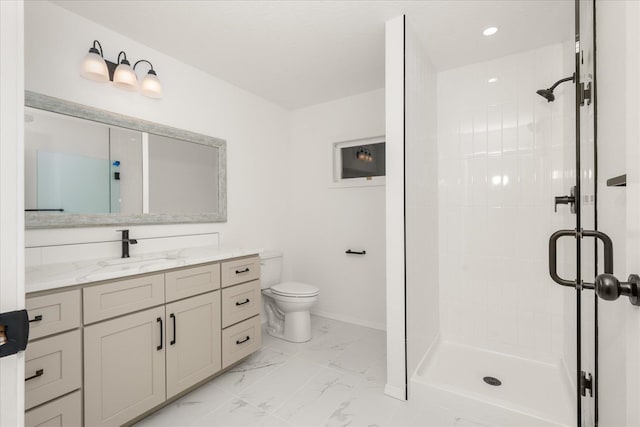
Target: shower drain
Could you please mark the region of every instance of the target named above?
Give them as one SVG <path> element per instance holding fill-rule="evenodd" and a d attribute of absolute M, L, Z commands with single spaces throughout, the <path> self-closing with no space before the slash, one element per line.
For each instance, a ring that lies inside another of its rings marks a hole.
<path fill-rule="evenodd" d="M 483 378 L 484 382 L 492 386 L 499 386 L 503 383 L 500 380 L 494 377 L 488 376 L 487 376 Z"/>

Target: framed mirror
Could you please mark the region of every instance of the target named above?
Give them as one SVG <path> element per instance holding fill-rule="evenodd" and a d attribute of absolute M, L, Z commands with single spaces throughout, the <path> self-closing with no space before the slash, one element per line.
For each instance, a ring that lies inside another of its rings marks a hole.
<path fill-rule="evenodd" d="M 125 116 L 32 92 L 25 91 L 25 228 L 82 227 L 108 225 L 197 223 L 226 221 L 226 142 L 220 139 Z"/>

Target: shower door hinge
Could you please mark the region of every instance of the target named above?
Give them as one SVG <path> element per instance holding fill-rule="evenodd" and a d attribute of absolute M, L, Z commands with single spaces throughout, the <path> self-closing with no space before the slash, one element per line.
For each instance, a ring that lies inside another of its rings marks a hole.
<path fill-rule="evenodd" d="M 585 397 L 588 390 L 590 398 L 591 397 L 593 397 L 593 381 L 592 376 L 591 374 L 584 371 L 581 371 L 580 385 L 581 395 Z"/>
<path fill-rule="evenodd" d="M 586 100 L 586 105 L 591 105 L 592 89 L 591 82 L 588 83 L 585 89 L 585 85 L 582 81 L 582 83 L 580 83 L 581 91 L 581 101 L 579 105 L 584 106 Z"/>

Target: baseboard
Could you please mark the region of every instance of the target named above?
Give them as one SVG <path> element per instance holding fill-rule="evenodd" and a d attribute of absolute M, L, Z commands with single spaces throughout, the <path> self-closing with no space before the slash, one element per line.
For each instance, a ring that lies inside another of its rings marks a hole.
<path fill-rule="evenodd" d="M 398 387 L 389 385 L 390 384 L 386 384 L 384 389 L 384 393 L 389 396 L 395 398 L 399 400 L 406 401 L 406 390 L 403 388 Z"/>
<path fill-rule="evenodd" d="M 374 322 L 371 322 L 348 316 L 322 311 L 316 310 L 312 310 L 310 314 L 322 317 L 340 321 L 370 328 L 383 331 L 386 331 L 386 325 Z"/>

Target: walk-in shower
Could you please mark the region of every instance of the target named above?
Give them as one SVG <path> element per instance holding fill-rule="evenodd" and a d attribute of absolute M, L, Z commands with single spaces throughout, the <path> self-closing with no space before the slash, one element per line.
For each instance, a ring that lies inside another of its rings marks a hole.
<path fill-rule="evenodd" d="M 593 331 L 582 328 L 583 342 L 579 341 L 581 322 L 594 325 L 593 313 L 583 307 L 576 287 L 559 287 L 549 274 L 549 238 L 558 230 L 576 229 L 576 218 L 581 218 L 585 230 L 594 229 L 594 176 L 593 134 L 586 129 L 593 124 L 592 105 L 581 104 L 583 84 L 589 83 L 576 52 L 576 3 L 553 3 L 563 18 L 557 21 L 557 38 L 544 44 L 536 43 L 536 36 L 506 25 L 497 35 L 514 38 L 512 46 L 520 46 L 498 56 L 490 54 L 436 72 L 437 153 L 426 153 L 437 157 L 438 269 L 437 297 L 438 323 L 423 326 L 430 338 L 421 342 L 414 337 L 416 313 L 425 308 L 414 301 L 434 282 L 414 279 L 411 233 L 423 226 L 407 224 L 407 260 L 409 401 L 451 408 L 469 420 L 488 425 L 531 427 L 587 426 L 595 420 L 595 399 L 588 400 L 588 374 L 595 374 Z M 576 242 L 565 239 L 558 247 L 556 263 L 558 277 L 576 278 Z M 492 24 L 512 13 L 520 19 L 534 8 L 545 9 L 547 2 L 514 2 L 504 6 Z M 556 198 L 577 188 L 575 195 L 564 198 L 575 198 L 577 213 L 568 206 L 555 206 Z M 586 64 L 591 60 L 591 39 L 578 46 Z M 414 163 L 412 134 L 408 136 L 407 174 Z M 412 365 L 412 345 L 422 345 L 422 360 Z M 467 39 L 468 44 L 489 45 L 499 39 Z M 406 53 L 408 73 L 414 73 L 413 52 Z M 412 99 L 407 105 L 408 129 L 412 127 Z M 407 195 L 408 218 L 413 208 L 411 188 Z M 576 144 L 582 134 L 586 141 L 581 153 Z M 583 257 L 593 256 L 594 248 L 585 246 Z M 582 277 L 596 276 L 585 267 Z M 495 2 L 487 1 L 483 7 L 497 7 Z M 576 157 L 582 158 L 582 169 L 576 166 Z"/>

